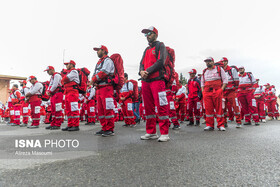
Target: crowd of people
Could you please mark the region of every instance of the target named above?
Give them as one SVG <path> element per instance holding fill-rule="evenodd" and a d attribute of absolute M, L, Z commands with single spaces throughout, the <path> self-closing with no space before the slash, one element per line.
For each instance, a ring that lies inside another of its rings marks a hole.
<path fill-rule="evenodd" d="M 39 82 L 35 76 L 31 76 L 26 80 L 20 82 L 21 91 L 17 83 L 12 86 L 7 104 L 0 107 L 1 116 L 9 125 L 14 126 L 26 127 L 31 129 L 39 127 L 40 123 L 51 124 L 45 128 L 51 130 L 58 130 L 66 119 L 68 125 L 61 131 L 79 131 L 80 121 L 86 121 L 85 125 L 94 125 L 98 120 L 102 128 L 95 134 L 105 137 L 114 135 L 115 122 L 124 121 L 123 127 L 133 127 L 141 121 L 146 122 L 146 134 L 140 137 L 143 140 L 156 139 L 160 142 L 165 142 L 169 140 L 169 129 L 178 130 L 181 124 L 188 120 L 188 126 L 198 126 L 202 123 L 206 124 L 205 131 L 213 131 L 216 117 L 218 131 L 226 131 L 228 121 L 236 121 L 236 128 L 241 128 L 244 119 L 243 125 L 251 125 L 253 121 L 256 126 L 266 122 L 266 115 L 269 121 L 275 119 L 280 120 L 275 86 L 269 84 L 259 85 L 259 79 L 255 79 L 253 73 L 245 71 L 245 67 L 230 66 L 228 59 L 224 57 L 216 63 L 213 58 L 209 57 L 204 60 L 206 67 L 199 75 L 195 69 L 189 71 L 189 79 L 185 85 L 178 79 L 178 75 L 175 71 L 175 54 L 173 49 L 166 46 L 157 40 L 158 30 L 154 27 L 141 30 L 150 44 L 144 51 L 139 68 L 139 74 L 142 84 L 138 87 L 138 81 L 130 79 L 128 74 L 124 72 L 122 57 L 118 54 L 108 56 L 109 52 L 105 45 L 92 49 L 97 52 L 99 59 L 93 72 L 93 76 L 89 78 L 90 71 L 86 68 L 76 68 L 76 62 L 72 60 L 65 63 L 66 69 L 56 73 L 54 66 L 49 66 L 44 70 L 50 77 L 50 81 Z M 161 136 L 158 136 L 156 128 L 158 122 Z M 29 80 L 31 87 L 26 87 Z"/>

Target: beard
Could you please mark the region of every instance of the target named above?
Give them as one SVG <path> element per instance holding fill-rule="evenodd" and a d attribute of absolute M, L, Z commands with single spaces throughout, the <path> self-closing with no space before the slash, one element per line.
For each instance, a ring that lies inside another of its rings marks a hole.
<path fill-rule="evenodd" d="M 102 54 L 98 54 L 98 57 L 101 58 L 104 56 Z"/>
<path fill-rule="evenodd" d="M 211 64 L 207 64 L 208 69 L 209 68 L 213 67 L 213 65 Z"/>

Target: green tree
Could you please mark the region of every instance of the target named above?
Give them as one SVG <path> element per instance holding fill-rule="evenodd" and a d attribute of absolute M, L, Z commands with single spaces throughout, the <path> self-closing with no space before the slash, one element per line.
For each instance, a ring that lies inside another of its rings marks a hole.
<path fill-rule="evenodd" d="M 187 84 L 187 80 L 183 75 L 181 72 L 180 75 L 179 80 L 182 85 L 186 85 Z"/>

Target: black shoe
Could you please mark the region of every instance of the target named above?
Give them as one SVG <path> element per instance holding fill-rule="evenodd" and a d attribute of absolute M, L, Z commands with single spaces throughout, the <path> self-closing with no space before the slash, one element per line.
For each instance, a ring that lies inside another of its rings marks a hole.
<path fill-rule="evenodd" d="M 255 126 L 259 126 L 260 125 L 257 121 L 255 124 Z"/>
<path fill-rule="evenodd" d="M 129 127 L 131 125 L 125 124 L 121 126 L 125 127 Z"/>
<path fill-rule="evenodd" d="M 102 135 L 103 137 L 114 136 L 114 132 L 112 131 L 105 131 Z"/>
<path fill-rule="evenodd" d="M 139 124 L 140 124 L 140 119 L 134 121 Z"/>
<path fill-rule="evenodd" d="M 195 123 L 190 121 L 187 125 L 188 126 L 190 126 L 195 125 L 193 124 Z"/>
<path fill-rule="evenodd" d="M 183 124 L 184 122 L 185 121 L 180 121 L 180 124 Z"/>
<path fill-rule="evenodd" d="M 175 130 L 179 130 L 180 128 L 180 126 L 178 125 L 174 125 L 172 129 Z"/>
<path fill-rule="evenodd" d="M 101 136 L 104 132 L 105 131 L 101 130 L 97 132 L 96 131 L 95 135 Z"/>
<path fill-rule="evenodd" d="M 229 126 L 228 125 L 227 123 L 224 123 L 224 126 L 225 128 Z"/>
<path fill-rule="evenodd" d="M 56 130 L 60 129 L 60 126 L 53 126 L 49 129 L 52 130 Z"/>
<path fill-rule="evenodd" d="M 72 128 L 70 127 L 67 126 L 67 127 L 60 129 L 63 131 L 68 131 L 69 128 Z"/>
<path fill-rule="evenodd" d="M 95 125 L 95 123 L 93 122 L 89 122 L 91 123 L 85 123 L 85 125 Z"/>
<path fill-rule="evenodd" d="M 251 122 L 246 122 L 242 125 L 251 125 Z"/>
<path fill-rule="evenodd" d="M 49 126 L 45 127 L 45 129 L 51 129 L 52 127 L 53 126 Z"/>
<path fill-rule="evenodd" d="M 199 126 L 200 125 L 200 121 L 198 120 L 197 119 L 195 126 Z"/>
<path fill-rule="evenodd" d="M 80 131 L 79 126 L 74 126 L 76 127 L 72 127 L 68 128 L 68 131 L 79 131 L 79 129 Z"/>

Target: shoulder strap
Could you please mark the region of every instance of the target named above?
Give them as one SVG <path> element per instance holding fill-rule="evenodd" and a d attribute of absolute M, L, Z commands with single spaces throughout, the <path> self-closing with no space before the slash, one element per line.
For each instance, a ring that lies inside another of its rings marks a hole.
<path fill-rule="evenodd" d="M 162 42 L 157 42 L 155 48 L 156 58 L 158 58 L 160 48 L 160 44 L 161 46 Z"/>

